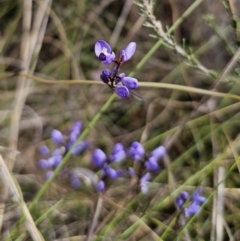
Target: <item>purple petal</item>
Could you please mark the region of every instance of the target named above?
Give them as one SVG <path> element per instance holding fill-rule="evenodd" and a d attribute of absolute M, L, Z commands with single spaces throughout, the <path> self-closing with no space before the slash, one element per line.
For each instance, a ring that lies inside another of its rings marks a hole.
<path fill-rule="evenodd" d="M 82 142 L 78 143 L 72 151 L 71 153 L 74 157 L 75 156 L 79 154 L 85 150 L 86 150 L 87 146 L 88 148 L 89 143 L 86 141 L 80 141 Z"/>
<path fill-rule="evenodd" d="M 182 207 L 184 203 L 183 199 L 179 196 L 177 197 L 176 198 L 176 204 L 180 207 Z"/>
<path fill-rule="evenodd" d="M 187 218 L 195 214 L 200 210 L 200 206 L 195 202 L 193 202 L 190 206 L 184 209 L 184 214 L 186 218 Z"/>
<path fill-rule="evenodd" d="M 92 158 L 92 162 L 97 166 L 99 167 L 103 166 L 103 165 L 107 158 L 105 153 L 100 149 L 96 149 L 93 154 Z"/>
<path fill-rule="evenodd" d="M 138 88 L 138 80 L 134 78 L 130 77 L 124 77 L 122 80 L 123 85 L 127 87 L 129 89 L 133 90 L 137 88 Z"/>
<path fill-rule="evenodd" d="M 105 65 L 107 65 L 113 62 L 115 58 L 115 54 L 116 53 L 112 52 L 108 55 L 104 55 L 106 56 L 106 59 L 103 61 L 101 62 Z"/>
<path fill-rule="evenodd" d="M 127 61 L 132 57 L 135 52 L 136 48 L 136 43 L 134 42 L 132 42 L 128 44 L 125 49 L 120 51 L 120 56 L 122 60 L 122 62 L 126 62 Z"/>
<path fill-rule="evenodd" d="M 154 172 L 158 170 L 159 170 L 159 166 L 155 158 L 153 157 L 151 157 L 148 159 L 149 160 L 145 162 L 145 167 L 150 171 Z"/>
<path fill-rule="evenodd" d="M 145 153 L 144 147 L 140 144 L 142 143 L 137 142 L 133 142 L 129 150 L 128 149 L 128 153 L 135 161 L 139 161 Z"/>
<path fill-rule="evenodd" d="M 201 192 L 200 188 L 197 188 L 195 192 L 193 193 L 192 198 L 193 201 L 201 204 L 205 202 L 206 200 L 206 198 L 202 196 L 200 196 L 200 192 Z"/>
<path fill-rule="evenodd" d="M 180 193 L 180 197 L 185 201 L 189 198 L 189 194 L 185 191 L 183 191 Z"/>
<path fill-rule="evenodd" d="M 51 137 L 55 144 L 59 145 L 63 144 L 64 138 L 62 134 L 59 130 L 54 129 L 51 133 Z"/>
<path fill-rule="evenodd" d="M 148 172 L 142 176 L 140 180 L 140 183 L 143 183 L 149 181 L 151 178 L 151 174 Z"/>
<path fill-rule="evenodd" d="M 148 190 L 148 185 L 145 183 L 141 184 L 140 183 L 141 191 L 142 194 L 147 194 Z"/>
<path fill-rule="evenodd" d="M 50 151 L 49 152 L 49 148 L 45 145 L 41 146 L 39 149 L 39 153 L 40 151 L 41 155 L 46 156 L 48 155 Z"/>
<path fill-rule="evenodd" d="M 42 159 L 38 161 L 38 165 L 41 169 L 45 169 L 49 167 L 49 162 L 46 160 Z"/>
<path fill-rule="evenodd" d="M 95 53 L 98 58 L 100 54 L 105 52 L 109 54 L 112 52 L 110 51 L 112 51 L 110 46 L 106 41 L 102 40 L 98 40 L 95 44 Z"/>
<path fill-rule="evenodd" d="M 107 176 L 111 178 L 112 179 L 116 179 L 118 177 L 118 173 L 116 172 L 117 171 L 112 168 L 108 166 L 106 169 L 106 172 Z"/>
<path fill-rule="evenodd" d="M 96 187 L 99 192 L 103 192 L 105 189 L 105 185 L 104 181 L 100 180 L 97 184 L 97 187 Z"/>
<path fill-rule="evenodd" d="M 126 154 L 125 150 L 121 150 L 116 153 L 111 155 L 110 156 L 109 158 L 111 162 L 120 162 L 126 158 Z"/>
<path fill-rule="evenodd" d="M 123 86 L 116 86 L 115 89 L 115 93 L 121 98 L 127 98 L 129 95 L 129 91 L 127 87 Z"/>
<path fill-rule="evenodd" d="M 82 126 L 82 122 L 80 121 L 76 121 L 71 129 L 71 132 L 75 132 L 79 134 L 80 134 Z"/>
<path fill-rule="evenodd" d="M 56 156 L 54 156 L 49 158 L 48 160 L 49 164 L 49 168 L 50 167 L 54 169 L 60 164 L 62 160 L 62 156 L 60 155 Z"/>
<path fill-rule="evenodd" d="M 166 148 L 163 146 L 159 146 L 159 147 L 155 149 L 151 152 L 150 156 L 153 156 L 157 159 L 159 159 L 163 157 L 166 153 Z"/>
<path fill-rule="evenodd" d="M 112 151 L 113 154 L 118 152 L 124 150 L 124 146 L 120 143 L 119 143 L 115 144 L 115 146 L 113 148 L 113 153 Z"/>
<path fill-rule="evenodd" d="M 105 69 L 101 72 L 103 73 L 100 75 L 101 80 L 105 83 L 108 83 L 109 81 L 109 77 L 111 76 L 111 72 L 110 69 Z"/>
<path fill-rule="evenodd" d="M 62 155 L 62 149 L 61 148 L 57 148 L 52 152 L 52 156 L 57 156 Z"/>

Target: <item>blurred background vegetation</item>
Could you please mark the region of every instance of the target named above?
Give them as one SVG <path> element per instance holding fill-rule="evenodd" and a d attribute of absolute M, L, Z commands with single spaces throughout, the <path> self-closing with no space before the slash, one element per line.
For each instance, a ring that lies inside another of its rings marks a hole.
<path fill-rule="evenodd" d="M 120 142 L 127 148 L 134 141 L 139 141 L 144 144 L 147 153 L 162 144 L 168 147 L 168 155 L 161 164 L 161 170 L 150 184 L 150 192 L 146 196 L 128 193 L 130 179 L 110 183 L 92 240 L 240 240 L 239 225 L 240 221 L 239 160 L 239 100 L 236 99 L 240 92 L 239 77 L 239 55 L 240 33 L 238 20 L 240 16 L 240 2 L 236 0 L 154 0 L 153 13 L 162 26 L 165 35 L 174 45 L 169 44 L 154 23 L 149 12 L 140 0 L 136 4 L 131 0 L 74 0 L 68 1 L 34 0 L 1 0 L 0 5 L 0 108 L 0 150 L 9 170 L 14 176 L 20 187 L 25 202 L 28 206 L 45 182 L 44 173 L 37 167 L 39 145 L 50 144 L 50 134 L 53 129 L 59 129 L 65 134 L 74 121 L 81 120 L 85 129 L 113 93 L 107 86 L 95 84 L 67 84 L 72 80 L 93 80 L 97 83 L 103 67 L 94 54 L 94 45 L 97 40 L 102 39 L 108 41 L 117 55 L 131 40 L 137 43 L 136 54 L 120 68 L 127 75 L 131 73 L 141 82 L 146 82 L 146 86 L 140 86 L 135 92 L 140 98 L 133 95 L 127 99 L 115 98 L 88 133 L 86 139 L 91 142 L 91 147 L 85 153 L 71 159 L 67 165 L 71 167 L 91 167 L 91 153 L 95 147 L 100 147 L 110 154 L 115 143 Z M 46 216 L 37 225 L 45 240 L 85 240 L 95 211 L 95 206 L 98 195 L 94 189 L 85 187 L 79 190 L 74 190 L 67 180 L 56 177 L 42 197 L 30 212 L 35 221 L 42 215 Z M 18 223 L 22 212 L 9 189 L 3 169 L 1 171 L 0 196 L 0 240 L 5 240 L 16 226 L 15 233 L 10 240 L 33 240 L 32 236 L 27 232 L 26 223 Z M 201 186 L 203 195 L 210 198 L 199 215 L 188 222 L 185 228 L 176 222 L 177 213 L 174 202 L 175 196 L 182 190 L 193 191 L 197 186 Z M 169 83 L 171 84 L 197 88 L 200 92 L 194 91 L 151 87 L 148 83 Z M 206 96 L 201 93 L 201 89 L 223 93 L 222 97 Z M 53 80 L 57 83 L 44 83 L 23 74 L 24 73 L 47 80 Z M 148 56 L 149 52 L 161 38 L 163 43 Z M 168 35 L 168 30 L 180 19 L 179 25 Z M 178 47 L 184 50 L 185 56 L 178 51 Z M 223 186 L 220 193 L 218 188 L 221 181 Z M 63 200 L 58 206 L 53 207 L 59 200 Z M 57 84 L 61 80 L 65 80 L 66 84 Z M 235 98 L 229 98 L 228 94 L 233 94 Z M 144 65 L 139 65 L 144 58 Z M 219 175 L 223 169 L 225 174 Z"/>

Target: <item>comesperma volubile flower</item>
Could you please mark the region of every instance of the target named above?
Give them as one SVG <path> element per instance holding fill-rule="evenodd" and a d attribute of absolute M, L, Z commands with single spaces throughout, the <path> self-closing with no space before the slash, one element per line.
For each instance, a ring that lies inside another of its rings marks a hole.
<path fill-rule="evenodd" d="M 128 89 L 133 90 L 137 88 L 138 88 L 138 80 L 134 78 L 130 77 L 123 77 L 125 78 L 121 78 L 123 79 L 121 80 L 124 86 L 126 86 Z"/>
<path fill-rule="evenodd" d="M 176 204 L 180 207 L 182 207 L 189 197 L 189 195 L 186 191 L 182 191 L 179 196 L 176 197 Z"/>
<path fill-rule="evenodd" d="M 202 196 L 200 196 L 200 188 L 197 188 L 195 192 L 193 194 L 191 198 L 191 201 L 187 207 L 184 207 L 183 212 L 186 218 L 187 218 L 191 216 L 196 214 L 200 209 L 202 203 L 203 204 L 206 200 L 206 198 Z M 189 198 L 189 194 L 185 191 L 182 191 L 179 196 L 176 197 L 176 203 L 180 208 L 183 207 L 186 202 Z"/>
<path fill-rule="evenodd" d="M 71 150 L 71 155 L 74 156 L 81 153 L 82 152 L 89 146 L 89 142 L 85 140 L 83 140 L 78 143 L 77 144 L 77 140 L 79 137 L 81 132 L 82 124 L 80 121 L 76 121 L 70 130 L 68 135 L 64 136 L 59 130 L 54 129 L 51 133 L 51 138 L 53 142 L 57 145 L 57 148 L 55 148 L 51 155 L 50 152 L 47 146 L 43 146 L 39 148 L 40 154 L 41 152 L 42 157 L 38 162 L 38 166 L 42 169 L 46 169 L 47 173 L 46 174 L 46 178 L 50 178 L 49 177 L 52 172 L 61 162 L 66 153 Z"/>
<path fill-rule="evenodd" d="M 54 129 L 51 133 L 51 138 L 55 144 L 59 145 L 63 144 L 64 140 L 64 138 L 62 134 L 59 130 Z"/>
<path fill-rule="evenodd" d="M 151 178 L 151 174 L 148 172 L 142 176 L 140 180 L 140 186 L 142 194 L 146 194 L 148 191 L 148 182 Z"/>
<path fill-rule="evenodd" d="M 151 157 L 144 163 L 146 164 L 144 164 L 146 168 L 150 171 L 155 172 L 159 170 L 159 166 L 157 161 L 155 157 Z"/>
<path fill-rule="evenodd" d="M 188 206 L 190 207 L 184 208 L 184 211 L 183 211 L 186 218 L 190 218 L 189 217 L 194 215 L 200 210 L 200 206 L 197 202 L 193 202 Z"/>
<path fill-rule="evenodd" d="M 138 88 L 138 80 L 134 78 L 126 76 L 125 77 L 125 73 L 122 73 L 118 74 L 121 65 L 132 57 L 135 52 L 136 48 L 136 43 L 132 42 L 127 45 L 125 49 L 120 51 L 120 57 L 117 61 L 115 58 L 115 55 L 110 46 L 106 41 L 102 40 L 98 40 L 95 44 L 95 53 L 100 60 L 101 60 L 103 64 L 109 64 L 113 62 L 115 63 L 115 67 L 114 65 L 112 72 L 110 69 L 104 69 L 101 74 L 100 76 L 101 80 L 105 83 L 121 98 L 127 98 L 129 95 L 129 90 L 133 90 L 137 88 Z M 122 83 L 119 85 L 117 84 Z"/>
<path fill-rule="evenodd" d="M 114 147 L 112 153 L 109 158 L 110 162 L 120 162 L 126 158 L 126 153 L 122 144 L 121 143 L 117 143 Z"/>
<path fill-rule="evenodd" d="M 133 55 L 135 53 L 136 47 L 136 43 L 134 42 L 132 42 L 128 44 L 125 49 L 120 51 L 120 54 L 121 62 L 125 62 L 129 60 Z"/>
<path fill-rule="evenodd" d="M 112 73 L 111 73 L 110 69 L 105 69 L 101 72 L 103 73 L 100 75 L 101 80 L 105 83 L 108 83 L 109 81 L 109 79 Z"/>
<path fill-rule="evenodd" d="M 143 147 L 141 143 L 137 142 L 133 142 L 131 146 L 128 151 L 128 154 L 132 157 L 134 161 L 140 161 L 140 160 L 143 156 L 145 153 L 144 147 Z"/>
<path fill-rule="evenodd" d="M 151 152 L 150 156 L 147 161 L 146 161 L 144 165 L 145 165 L 145 166 L 149 171 L 156 172 L 159 168 L 158 160 L 163 157 L 166 153 L 166 148 L 163 146 L 159 146 L 159 147 L 155 149 Z"/>
<path fill-rule="evenodd" d="M 50 152 L 48 147 L 45 145 L 43 147 L 42 145 L 39 149 L 39 153 L 40 152 L 42 156 L 46 156 L 49 155 Z"/>
<path fill-rule="evenodd" d="M 96 187 L 99 192 L 103 192 L 105 189 L 105 185 L 104 181 L 100 180 L 97 184 L 97 186 Z"/>
<path fill-rule="evenodd" d="M 116 86 L 115 89 L 115 93 L 121 98 L 127 98 L 129 95 L 129 91 L 127 87 L 125 86 Z"/>
<path fill-rule="evenodd" d="M 106 41 L 102 40 L 98 40 L 95 44 L 95 53 L 97 57 L 101 60 L 104 65 L 107 65 L 114 61 L 115 57 L 115 54 L 112 50 L 110 46 Z"/>
<path fill-rule="evenodd" d="M 192 198 L 193 202 L 195 202 L 201 204 L 205 202 L 206 200 L 206 198 L 202 196 L 200 196 L 201 191 L 200 188 L 197 188 L 195 192 L 193 193 Z"/>
<path fill-rule="evenodd" d="M 153 156 L 157 159 L 159 159 L 163 157 L 166 153 L 166 148 L 163 146 L 159 146 L 159 147 L 155 149 L 151 152 L 150 156 Z"/>
<path fill-rule="evenodd" d="M 98 167 L 102 167 L 105 162 L 106 162 L 107 158 L 106 154 L 100 149 L 98 148 L 97 150 L 96 148 L 92 156 L 92 160 L 93 164 L 97 166 Z"/>

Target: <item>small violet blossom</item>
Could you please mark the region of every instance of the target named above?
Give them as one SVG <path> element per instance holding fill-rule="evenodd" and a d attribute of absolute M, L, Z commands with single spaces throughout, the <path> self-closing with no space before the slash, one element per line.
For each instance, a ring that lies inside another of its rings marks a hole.
<path fill-rule="evenodd" d="M 48 179 L 52 176 L 53 172 L 59 165 L 61 163 L 64 156 L 67 152 L 71 150 L 71 156 L 75 156 L 86 150 L 89 145 L 89 143 L 85 140 L 83 140 L 79 142 L 77 142 L 77 140 L 81 133 L 82 124 L 80 121 L 76 121 L 70 130 L 68 135 L 64 136 L 59 130 L 55 129 L 51 132 L 51 138 L 54 144 L 58 146 L 57 147 L 50 155 L 50 151 L 47 146 L 40 146 L 39 151 L 42 157 L 38 162 L 38 166 L 42 169 L 46 170 L 46 179 Z M 76 177 L 71 175 L 69 176 L 70 182 L 71 182 L 73 187 L 77 188 L 81 185 L 80 180 Z"/>
<path fill-rule="evenodd" d="M 101 169 L 101 181 L 97 184 L 96 189 L 101 192 L 105 189 L 105 182 L 104 184 L 105 179 L 109 178 L 113 180 L 117 179 L 123 175 L 123 171 L 119 169 L 116 169 L 110 166 L 111 163 L 118 163 L 122 161 L 126 158 L 126 153 L 122 144 L 121 143 L 117 143 L 114 147 L 110 156 L 108 158 L 107 156 L 102 150 L 98 148 L 94 150 L 92 157 L 92 163 L 97 167 Z"/>
<path fill-rule="evenodd" d="M 140 186 L 142 194 L 146 194 L 148 191 L 148 182 L 151 178 L 151 175 L 148 171 L 147 173 L 143 175 L 140 179 Z"/>
<path fill-rule="evenodd" d="M 118 74 L 121 65 L 132 57 L 135 52 L 136 48 L 136 43 L 132 42 L 127 45 L 125 49 L 120 51 L 120 55 L 119 60 L 115 60 L 115 55 L 110 46 L 106 41 L 102 40 L 98 40 L 95 44 L 95 53 L 98 58 L 102 61 L 102 63 L 106 65 L 114 62 L 116 64 L 115 65 L 112 72 L 110 69 L 104 69 L 101 74 L 100 77 L 102 81 L 115 91 L 116 94 L 121 98 L 127 98 L 129 95 L 129 90 L 133 90 L 137 88 L 138 88 L 138 80 L 134 78 L 126 76 L 125 77 L 125 73 L 122 73 Z"/>
<path fill-rule="evenodd" d="M 189 205 L 183 209 L 184 216 L 187 218 L 194 215 L 200 210 L 201 204 L 203 204 L 206 200 L 206 198 L 202 196 L 200 196 L 200 188 L 197 188 L 195 192 L 193 194 L 191 198 L 191 201 Z M 189 194 L 185 191 L 182 191 L 179 196 L 176 197 L 176 203 L 178 206 L 178 207 L 182 208 L 186 202 L 189 198 Z"/>
<path fill-rule="evenodd" d="M 140 159 L 144 156 L 145 152 L 144 148 L 141 143 L 137 142 L 133 142 L 131 146 L 128 151 L 128 154 L 132 157 L 134 161 L 140 161 Z"/>
<path fill-rule="evenodd" d="M 95 53 L 100 60 L 101 60 L 103 64 L 107 65 L 111 63 L 115 58 L 115 54 L 112 50 L 109 44 L 103 40 L 98 40 L 95 45 Z"/>

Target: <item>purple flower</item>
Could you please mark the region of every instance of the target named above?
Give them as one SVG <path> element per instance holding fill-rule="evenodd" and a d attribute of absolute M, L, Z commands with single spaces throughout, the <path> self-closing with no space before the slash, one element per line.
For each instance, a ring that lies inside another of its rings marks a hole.
<path fill-rule="evenodd" d="M 163 146 L 159 146 L 159 147 L 153 150 L 150 155 L 151 156 L 156 157 L 154 158 L 159 159 L 163 157 L 166 153 L 166 148 Z"/>
<path fill-rule="evenodd" d="M 205 202 L 206 200 L 206 198 L 202 196 L 200 196 L 200 192 L 201 192 L 200 188 L 197 188 L 195 192 L 193 193 L 192 198 L 193 202 L 195 202 L 199 204 L 201 204 Z"/>
<path fill-rule="evenodd" d="M 41 169 L 45 169 L 49 167 L 49 162 L 46 160 L 42 159 L 38 161 L 38 165 Z"/>
<path fill-rule="evenodd" d="M 77 123 L 76 121 L 74 125 L 71 129 L 69 134 L 68 145 L 69 146 L 71 146 L 74 142 L 75 144 L 75 142 L 79 136 L 81 132 L 82 123 L 79 120 Z"/>
<path fill-rule="evenodd" d="M 181 199 L 185 201 L 184 202 L 189 198 L 189 196 L 188 192 L 184 191 L 183 190 L 180 194 Z"/>
<path fill-rule="evenodd" d="M 117 143 L 114 147 L 112 153 L 109 158 L 110 161 L 113 162 L 121 162 L 124 158 L 125 160 L 126 154 L 126 153 L 122 144 L 121 143 Z"/>
<path fill-rule="evenodd" d="M 113 153 L 116 153 L 120 151 L 124 150 L 124 146 L 120 143 L 119 143 L 115 144 L 115 146 L 113 148 Z"/>
<path fill-rule="evenodd" d="M 121 61 L 124 62 L 128 61 L 133 55 L 135 53 L 136 47 L 136 43 L 134 42 L 132 42 L 128 44 L 125 49 L 120 51 L 120 53 Z"/>
<path fill-rule="evenodd" d="M 151 157 L 145 162 L 145 166 L 149 171 L 156 172 L 159 168 L 159 166 L 155 158 L 156 157 Z"/>
<path fill-rule="evenodd" d="M 123 86 L 116 86 L 115 89 L 115 93 L 121 98 L 127 98 L 129 95 L 129 91 L 127 87 Z"/>
<path fill-rule="evenodd" d="M 101 72 L 103 73 L 100 75 L 101 80 L 105 83 L 108 83 L 109 81 L 109 77 L 110 77 L 112 73 L 111 73 L 110 69 L 105 69 Z"/>
<path fill-rule="evenodd" d="M 179 207 L 182 207 L 186 201 L 189 197 L 189 195 L 186 191 L 182 191 L 178 197 L 177 195 L 176 202 Z"/>
<path fill-rule="evenodd" d="M 71 153 L 74 157 L 75 156 L 79 154 L 85 150 L 87 149 L 85 148 L 87 148 L 89 144 L 88 142 L 83 140 L 84 141 L 82 141 L 75 146 Z"/>
<path fill-rule="evenodd" d="M 198 202 L 192 202 L 189 207 L 185 208 L 184 209 L 184 214 L 186 218 L 187 218 L 197 213 L 200 209 L 200 206 L 196 203 Z"/>
<path fill-rule="evenodd" d="M 198 187 L 195 192 L 193 194 L 191 200 L 192 200 L 190 204 L 186 207 L 183 210 L 185 217 L 187 218 L 197 213 L 200 209 L 200 205 L 206 201 L 206 198 L 201 196 L 200 195 L 200 190 Z M 189 198 L 189 194 L 185 191 L 182 191 L 178 197 L 176 199 L 176 204 L 180 207 L 182 207 Z"/>
<path fill-rule="evenodd" d="M 54 129 L 51 133 L 51 137 L 54 143 L 58 145 L 59 145 L 63 144 L 64 138 L 62 134 L 59 130 Z"/>
<path fill-rule="evenodd" d="M 95 163 L 93 164 L 99 167 L 102 167 L 107 158 L 105 153 L 100 149 L 96 149 L 93 154 L 92 158 L 92 162 Z"/>
<path fill-rule="evenodd" d="M 110 46 L 106 41 L 102 40 L 98 40 L 95 44 L 95 53 L 98 58 L 102 61 L 102 63 L 106 65 L 111 63 L 115 59 L 115 55 Z"/>
<path fill-rule="evenodd" d="M 114 169 L 110 167 L 107 165 L 106 166 L 104 169 L 104 171 L 109 178 L 114 179 L 118 178 L 118 172 Z"/>
<path fill-rule="evenodd" d="M 44 145 L 39 148 L 39 152 L 40 152 L 42 156 L 47 156 L 49 153 L 50 152 L 48 147 L 45 145 Z"/>
<path fill-rule="evenodd" d="M 52 156 L 57 156 L 62 155 L 62 149 L 61 148 L 57 148 L 52 152 Z"/>
<path fill-rule="evenodd" d="M 176 199 L 176 205 L 177 203 L 178 207 L 182 207 L 184 204 L 184 203 L 183 199 L 179 196 L 177 196 Z"/>
<path fill-rule="evenodd" d="M 126 154 L 125 150 L 120 150 L 120 151 L 115 153 L 111 155 L 110 154 L 109 160 L 112 162 L 120 162 L 125 159 L 126 155 Z"/>
<path fill-rule="evenodd" d="M 53 156 L 48 159 L 49 167 L 50 167 L 54 169 L 59 165 L 62 160 L 62 155 L 55 155 L 57 156 Z"/>
<path fill-rule="evenodd" d="M 142 194 L 146 194 L 148 191 L 148 183 L 147 183 L 151 178 L 151 174 L 148 172 L 142 176 L 140 180 L 140 186 Z"/>
<path fill-rule="evenodd" d="M 128 153 L 135 161 L 139 161 L 145 153 L 145 151 L 142 145 L 138 142 L 133 142 L 129 150 L 128 149 Z"/>
<path fill-rule="evenodd" d="M 103 192 L 105 189 L 105 185 L 104 181 L 100 180 L 97 184 L 97 187 L 96 187 L 99 192 Z"/>
<path fill-rule="evenodd" d="M 127 87 L 128 89 L 133 90 L 137 88 L 138 88 L 138 80 L 134 78 L 130 77 L 124 77 L 122 80 L 123 85 Z"/>

